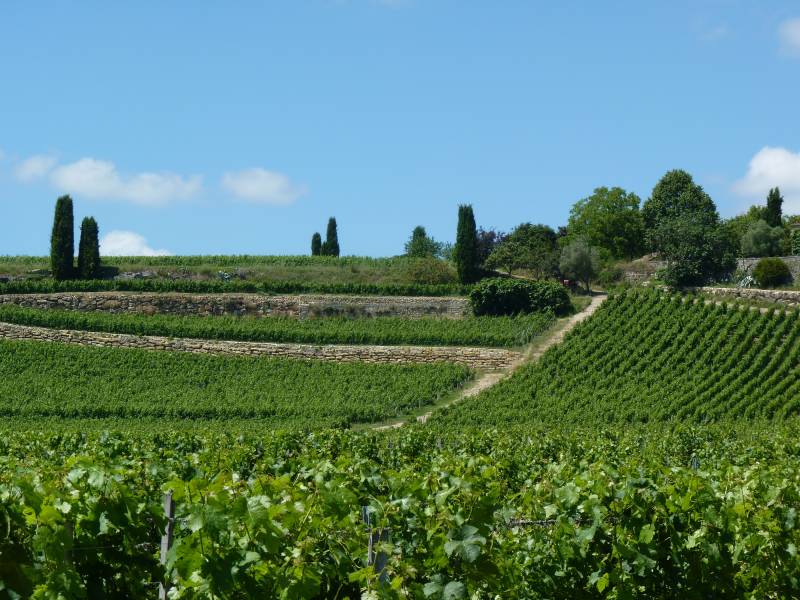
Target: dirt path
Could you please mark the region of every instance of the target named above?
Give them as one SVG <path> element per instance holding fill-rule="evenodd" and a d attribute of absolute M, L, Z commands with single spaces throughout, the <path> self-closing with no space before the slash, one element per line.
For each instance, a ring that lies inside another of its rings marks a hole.
<path fill-rule="evenodd" d="M 582 311 L 562 321 L 546 336 L 531 345 L 521 358 L 502 371 L 492 371 L 484 373 L 447 402 L 437 405 L 416 418 L 419 423 L 425 423 L 433 413 L 433 411 L 455 404 L 467 398 L 472 397 L 493 386 L 510 375 L 524 363 L 538 359 L 549 348 L 561 342 L 569 331 L 596 312 L 606 298 L 606 294 L 596 294 L 592 299 L 589 305 Z M 372 427 L 373 430 L 384 430 L 402 427 L 407 421 L 402 420 L 391 423 Z"/>

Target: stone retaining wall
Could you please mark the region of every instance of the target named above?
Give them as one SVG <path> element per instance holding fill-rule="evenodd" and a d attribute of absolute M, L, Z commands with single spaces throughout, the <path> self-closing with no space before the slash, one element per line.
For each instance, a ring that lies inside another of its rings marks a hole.
<path fill-rule="evenodd" d="M 654 278 L 657 271 L 666 267 L 667 262 L 661 261 L 652 261 L 648 264 L 648 268 L 640 271 L 625 271 L 623 274 L 623 279 L 630 284 L 640 284 Z M 787 256 L 778 258 L 787 264 L 793 281 L 800 281 L 800 256 Z M 752 270 L 761 258 L 749 258 L 737 258 L 737 269 L 743 273 L 748 274 L 752 274 Z"/>
<path fill-rule="evenodd" d="M 339 362 L 394 363 L 418 363 L 449 362 L 463 364 L 476 369 L 494 370 L 507 368 L 523 356 L 520 352 L 504 349 L 488 348 L 406 346 L 319 345 L 206 340 L 152 336 L 140 336 L 72 330 L 62 330 L 0 323 L 0 338 L 22 340 L 33 340 L 65 343 L 88 346 L 138 348 L 152 350 L 166 350 L 221 355 L 256 356 L 301 359 L 315 359 Z"/>
<path fill-rule="evenodd" d="M 691 289 L 712 296 L 721 296 L 734 297 L 749 300 L 762 301 L 772 303 L 782 303 L 792 307 L 800 306 L 800 291 L 751 289 L 737 288 L 713 287 L 700 287 Z"/>
<path fill-rule="evenodd" d="M 412 318 L 430 316 L 460 318 L 468 313 L 468 299 L 460 297 L 408 297 L 374 296 L 222 294 L 147 293 L 127 292 L 85 292 L 80 293 L 26 294 L 10 294 L 0 295 L 0 304 L 10 303 L 26 307 L 49 309 L 63 309 L 83 311 L 102 311 L 114 313 L 168 314 L 183 315 L 288 316 L 298 318 L 321 316 L 351 316 L 355 317 L 398 316 Z"/>

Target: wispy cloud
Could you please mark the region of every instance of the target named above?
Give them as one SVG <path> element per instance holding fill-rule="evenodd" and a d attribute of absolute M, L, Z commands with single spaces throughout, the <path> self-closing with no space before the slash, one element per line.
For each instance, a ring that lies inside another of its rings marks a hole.
<path fill-rule="evenodd" d="M 135 232 L 122 230 L 113 230 L 102 237 L 99 243 L 101 255 L 110 256 L 149 256 L 172 255 L 172 252 L 164 249 L 155 249 L 149 246 L 145 237 Z"/>
<path fill-rule="evenodd" d="M 795 153 L 785 148 L 766 146 L 754 155 L 749 163 L 747 172 L 744 177 L 734 183 L 732 189 L 736 194 L 755 199 L 765 199 L 770 188 L 779 187 L 785 200 L 784 212 L 800 212 L 800 153 Z"/>
<path fill-rule="evenodd" d="M 89 158 L 83 158 L 75 162 L 59 166 L 53 169 L 50 178 L 52 185 L 61 191 L 96 199 L 122 200 L 147 205 L 161 205 L 177 200 L 187 199 L 199 192 L 202 187 L 202 178 L 196 175 L 187 177 L 167 172 L 156 173 L 152 172 L 145 172 L 128 175 L 121 174 L 113 162 Z"/>
<path fill-rule="evenodd" d="M 704 28 L 699 31 L 698 35 L 701 40 L 708 42 L 715 42 L 724 39 L 730 35 L 730 30 L 727 24 L 723 23 Z"/>
<path fill-rule="evenodd" d="M 29 182 L 46 176 L 53 168 L 58 161 L 55 157 L 48 155 L 36 155 L 28 158 L 16 165 L 14 172 L 17 179 L 23 182 Z"/>
<path fill-rule="evenodd" d="M 292 203 L 306 192 L 305 186 L 293 183 L 287 176 L 281 173 L 260 168 L 251 168 L 234 172 L 226 172 L 222 179 L 222 187 L 238 198 L 252 202 L 276 205 L 287 205 Z"/>
<path fill-rule="evenodd" d="M 800 17 L 785 20 L 779 25 L 778 32 L 780 43 L 782 53 L 789 56 L 800 57 Z"/>

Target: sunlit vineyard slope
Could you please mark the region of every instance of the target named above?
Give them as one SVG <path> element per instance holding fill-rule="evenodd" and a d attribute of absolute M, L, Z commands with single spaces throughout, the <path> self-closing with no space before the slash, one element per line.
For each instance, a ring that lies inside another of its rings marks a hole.
<path fill-rule="evenodd" d="M 549 351 L 537 362 L 520 369 L 512 378 L 438 416 L 445 422 L 474 425 L 532 422 L 555 423 L 573 422 L 582 424 L 679 420 L 712 421 L 734 418 L 784 418 L 800 412 L 800 348 L 798 311 L 772 311 L 768 313 L 686 300 L 663 293 L 637 291 L 611 297 L 594 317 L 574 330 L 562 343 Z"/>

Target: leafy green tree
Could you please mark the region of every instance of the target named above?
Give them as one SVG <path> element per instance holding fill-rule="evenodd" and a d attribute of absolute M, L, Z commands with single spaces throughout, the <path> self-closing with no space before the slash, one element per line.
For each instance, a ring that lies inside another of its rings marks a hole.
<path fill-rule="evenodd" d="M 736 252 L 738 256 L 744 256 L 741 247 L 741 241 L 743 236 L 752 225 L 759 221 L 765 220 L 766 207 L 757 205 L 752 205 L 747 212 L 722 221 L 722 227 L 726 229 L 733 240 L 735 240 Z"/>
<path fill-rule="evenodd" d="M 101 263 L 99 245 L 99 234 L 97 222 L 93 217 L 87 217 L 82 220 L 80 234 L 78 257 L 78 276 L 83 279 L 95 279 L 99 277 L 100 273 Z"/>
<path fill-rule="evenodd" d="M 741 238 L 741 251 L 744 256 L 751 257 L 762 257 L 777 256 L 781 254 L 783 247 L 784 235 L 784 231 L 782 227 L 772 227 L 763 219 L 752 224 Z"/>
<path fill-rule="evenodd" d="M 477 231 L 478 249 L 478 259 L 480 265 L 484 265 L 491 254 L 502 242 L 506 236 L 501 232 L 491 228 L 486 230 L 481 227 L 479 227 Z"/>
<path fill-rule="evenodd" d="M 598 250 L 590 245 L 587 240 L 581 239 L 576 239 L 563 248 L 561 255 L 559 266 L 562 274 L 571 279 L 584 283 L 587 291 L 590 291 L 590 283 L 598 274 L 600 267 L 600 259 Z"/>
<path fill-rule="evenodd" d="M 771 188 L 768 194 L 765 214 L 764 219 L 770 227 L 775 227 L 782 226 L 782 205 L 784 200 L 780 193 L 779 187 Z"/>
<path fill-rule="evenodd" d="M 54 279 L 59 280 L 71 279 L 74 275 L 74 231 L 73 202 L 69 195 L 58 197 L 56 204 L 51 239 L 50 258 L 52 275 Z"/>
<path fill-rule="evenodd" d="M 317 231 L 312 235 L 311 246 L 311 256 L 317 256 L 321 255 L 322 245 L 321 236 Z"/>
<path fill-rule="evenodd" d="M 558 265 L 557 234 L 548 225 L 524 223 L 514 228 L 495 249 L 486 262 L 487 267 L 495 269 L 503 269 L 509 273 L 519 269 L 526 269 L 531 271 L 535 278 L 540 279 L 553 275 Z"/>
<path fill-rule="evenodd" d="M 678 287 L 688 285 L 701 285 L 711 281 L 723 278 L 736 267 L 736 244 L 727 230 L 719 226 L 713 227 L 697 219 L 693 213 L 687 213 L 664 220 L 655 234 L 660 241 L 661 256 L 668 263 L 661 276 L 670 287 Z"/>
<path fill-rule="evenodd" d="M 674 170 L 667 173 L 656 185 L 651 196 L 642 208 L 647 241 L 651 249 L 659 253 L 667 263 L 663 276 L 666 282 L 673 287 L 702 284 L 725 275 L 735 268 L 736 241 L 729 230 L 721 226 L 719 216 L 713 201 L 701 187 L 693 182 L 692 177 L 684 171 Z"/>
<path fill-rule="evenodd" d="M 339 257 L 340 253 L 340 248 L 338 238 L 338 229 L 336 219 L 332 216 L 328 222 L 325 241 L 321 247 L 321 254 L 324 255 Z"/>
<path fill-rule="evenodd" d="M 436 241 L 427 235 L 425 228 L 422 226 L 417 226 L 414 229 L 410 238 L 405 244 L 405 252 L 406 256 L 418 258 L 431 258 L 439 256 L 442 250 L 442 244 Z"/>
<path fill-rule="evenodd" d="M 592 195 L 579 201 L 572 207 L 567 227 L 569 237 L 573 239 L 580 237 L 585 239 L 593 246 L 603 250 L 612 258 L 631 260 L 641 255 L 644 250 L 644 224 L 639 208 L 641 199 L 635 194 L 618 187 L 610 188 L 600 187 L 595 189 Z"/>
<path fill-rule="evenodd" d="M 699 185 L 695 184 L 690 174 L 682 170 L 673 170 L 666 173 L 654 188 L 651 196 L 643 205 L 641 211 L 644 223 L 646 240 L 652 250 L 659 252 L 661 240 L 657 236 L 659 227 L 666 221 L 676 216 L 683 215 L 690 213 L 710 226 L 717 226 L 719 219 L 716 208 L 711 198 Z"/>
<path fill-rule="evenodd" d="M 460 283 L 472 283 L 478 280 L 480 274 L 476 225 L 472 205 L 459 205 L 456 242 L 453 255 Z"/>

